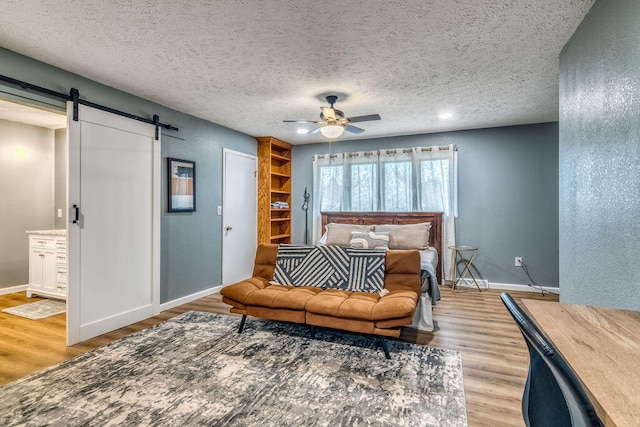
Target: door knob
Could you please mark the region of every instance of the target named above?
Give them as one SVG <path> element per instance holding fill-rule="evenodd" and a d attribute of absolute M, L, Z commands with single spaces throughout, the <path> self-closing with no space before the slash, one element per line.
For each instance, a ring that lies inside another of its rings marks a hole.
<path fill-rule="evenodd" d="M 226 229 L 224 230 L 228 231 L 232 230 L 232 227 L 230 226 L 228 226 L 224 228 Z"/>

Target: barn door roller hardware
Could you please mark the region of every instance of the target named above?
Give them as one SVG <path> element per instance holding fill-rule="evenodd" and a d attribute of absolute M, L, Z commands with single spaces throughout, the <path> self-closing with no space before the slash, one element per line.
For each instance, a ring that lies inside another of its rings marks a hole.
<path fill-rule="evenodd" d="M 152 119 L 147 118 L 131 114 L 105 106 L 81 99 L 78 90 L 74 88 L 71 89 L 69 94 L 58 92 L 39 86 L 12 78 L 4 75 L 0 75 L 0 80 L 14 85 L 26 90 L 31 90 L 42 93 L 48 96 L 73 102 L 73 120 L 78 122 L 78 105 L 83 105 L 104 111 L 138 121 L 154 125 L 155 127 L 155 139 L 159 140 L 159 132 L 160 128 L 177 131 L 180 129 L 169 124 L 161 123 L 158 115 L 153 115 Z"/>

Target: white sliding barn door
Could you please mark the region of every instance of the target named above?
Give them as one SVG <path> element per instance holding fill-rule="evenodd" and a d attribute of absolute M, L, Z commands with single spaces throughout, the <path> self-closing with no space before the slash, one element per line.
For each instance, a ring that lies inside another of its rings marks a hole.
<path fill-rule="evenodd" d="M 155 315 L 159 312 L 160 197 L 160 141 L 154 139 L 155 130 L 154 126 L 88 107 L 79 105 L 79 122 L 68 118 L 69 150 L 69 271 L 67 333 L 67 344 L 71 345 Z M 75 224 L 76 211 L 74 204 L 78 207 L 79 221 Z"/>

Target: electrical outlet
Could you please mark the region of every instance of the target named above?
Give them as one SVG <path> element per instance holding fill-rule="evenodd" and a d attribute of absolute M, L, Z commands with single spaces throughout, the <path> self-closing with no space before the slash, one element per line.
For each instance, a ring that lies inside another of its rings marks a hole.
<path fill-rule="evenodd" d="M 523 259 L 522 257 L 515 257 L 515 266 L 518 267 L 522 267 Z"/>

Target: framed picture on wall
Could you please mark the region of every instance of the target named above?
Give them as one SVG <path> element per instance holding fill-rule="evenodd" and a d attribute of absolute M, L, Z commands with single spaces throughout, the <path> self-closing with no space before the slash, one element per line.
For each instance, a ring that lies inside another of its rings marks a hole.
<path fill-rule="evenodd" d="M 168 164 L 168 212 L 196 212 L 196 168 L 195 161 L 191 161 L 173 158 L 167 158 Z"/>

